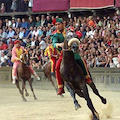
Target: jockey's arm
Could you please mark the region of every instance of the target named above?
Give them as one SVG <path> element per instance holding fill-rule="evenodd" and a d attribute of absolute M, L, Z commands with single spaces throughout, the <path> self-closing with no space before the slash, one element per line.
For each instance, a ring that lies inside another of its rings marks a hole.
<path fill-rule="evenodd" d="M 54 48 L 58 48 L 61 47 L 62 48 L 64 44 L 64 42 L 60 43 L 58 43 L 58 37 L 56 36 L 55 35 L 52 39 L 52 44 Z"/>

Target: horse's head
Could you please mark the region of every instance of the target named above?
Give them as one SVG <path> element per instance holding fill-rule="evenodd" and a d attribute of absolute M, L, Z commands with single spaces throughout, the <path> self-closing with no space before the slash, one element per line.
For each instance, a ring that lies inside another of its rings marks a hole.
<path fill-rule="evenodd" d="M 74 52 L 72 53 L 76 53 L 78 50 L 80 42 L 78 38 L 77 37 L 76 33 L 74 32 L 70 32 L 66 33 L 66 38 L 64 44 L 64 49 L 68 49 L 72 51 Z"/>
<path fill-rule="evenodd" d="M 22 62 L 23 63 L 27 65 L 28 67 L 30 64 L 30 57 L 29 53 L 27 54 L 23 53 L 20 57 L 20 58 Z"/>

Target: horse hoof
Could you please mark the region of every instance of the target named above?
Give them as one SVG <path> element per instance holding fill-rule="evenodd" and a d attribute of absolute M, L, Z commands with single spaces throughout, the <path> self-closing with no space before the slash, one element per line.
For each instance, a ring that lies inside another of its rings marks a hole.
<path fill-rule="evenodd" d="M 102 98 L 102 103 L 105 104 L 107 103 L 107 100 L 104 98 Z"/>
<path fill-rule="evenodd" d="M 27 102 L 27 100 L 25 99 L 23 99 L 23 102 Z"/>
<path fill-rule="evenodd" d="M 101 120 L 99 118 L 95 117 L 93 117 L 93 120 Z"/>
<path fill-rule="evenodd" d="M 77 110 L 82 107 L 78 104 L 76 105 L 75 106 L 75 110 Z"/>
<path fill-rule="evenodd" d="M 26 96 L 29 96 L 28 92 L 27 94 L 26 92 Z"/>
<path fill-rule="evenodd" d="M 64 95 L 59 95 L 62 97 L 64 97 Z"/>
<path fill-rule="evenodd" d="M 35 100 L 37 100 L 36 96 L 34 99 Z"/>

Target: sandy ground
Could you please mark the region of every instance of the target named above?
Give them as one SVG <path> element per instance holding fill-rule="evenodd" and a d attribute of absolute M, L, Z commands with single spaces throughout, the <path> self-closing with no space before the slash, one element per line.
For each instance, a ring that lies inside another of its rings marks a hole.
<path fill-rule="evenodd" d="M 66 92 L 63 99 L 62 97 L 56 95 L 54 88 L 52 87 L 50 82 L 45 81 L 33 83 L 33 86 L 38 100 L 34 100 L 31 92 L 27 84 L 29 95 L 27 98 L 26 96 L 27 102 L 23 102 L 17 88 L 9 83 L 1 83 L 0 86 L 0 120 L 90 120 L 91 111 L 88 108 L 84 99 L 77 97 L 82 108 L 76 111 L 74 108 L 74 105 L 72 99 L 66 89 Z M 90 96 L 93 102 L 94 106 L 98 112 L 100 116 L 101 120 L 120 120 L 120 92 L 104 91 L 100 91 L 101 95 L 102 95 L 107 98 L 108 102 L 108 104 L 107 105 L 103 105 L 98 97 L 93 94 L 91 90 L 90 92 Z"/>

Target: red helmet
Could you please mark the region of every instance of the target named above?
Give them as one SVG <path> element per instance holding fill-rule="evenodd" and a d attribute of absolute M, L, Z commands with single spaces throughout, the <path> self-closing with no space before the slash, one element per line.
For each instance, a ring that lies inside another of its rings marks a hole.
<path fill-rule="evenodd" d="M 76 31 L 76 33 L 79 39 L 80 38 L 83 36 L 81 32 L 80 31 Z"/>
<path fill-rule="evenodd" d="M 20 41 L 19 40 L 15 40 L 14 43 L 15 44 L 20 43 Z"/>
<path fill-rule="evenodd" d="M 69 27 L 68 30 L 72 31 L 73 33 L 74 31 L 74 27 Z"/>

